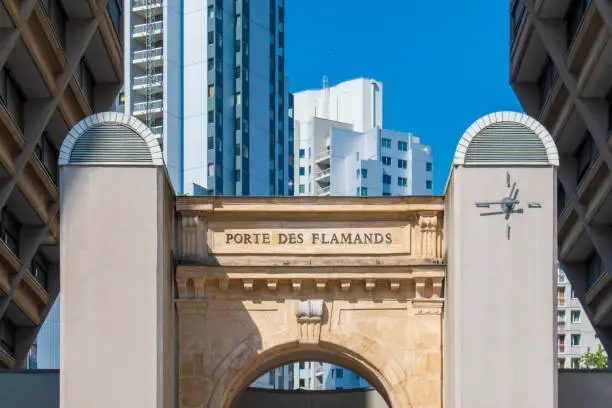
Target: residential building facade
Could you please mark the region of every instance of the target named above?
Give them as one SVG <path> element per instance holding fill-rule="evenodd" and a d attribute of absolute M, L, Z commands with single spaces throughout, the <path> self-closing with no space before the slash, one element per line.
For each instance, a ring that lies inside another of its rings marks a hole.
<path fill-rule="evenodd" d="M 22 368 L 35 366 L 36 347 L 32 345 L 59 292 L 59 193 L 58 160 L 61 144 L 70 129 L 92 113 L 109 110 L 123 80 L 122 29 L 122 1 L 43 0 L 30 2 L 3 2 L 0 6 L 0 24 L 7 34 L 0 48 L 0 153 L 0 210 L 0 362 L 0 368 Z"/>
<path fill-rule="evenodd" d="M 285 365 L 269 371 L 251 384 L 251 387 L 258 388 L 272 389 L 293 390 L 301 389 L 306 390 L 343 390 L 363 388 L 370 388 L 371 386 L 367 381 L 357 374 L 352 371 L 345 368 L 324 362 L 312 361 L 302 361 L 291 364 Z"/>
<path fill-rule="evenodd" d="M 292 195 L 293 170 L 289 168 L 293 149 L 287 113 L 291 107 L 284 67 L 284 0 L 251 1 L 247 0 L 133 0 L 127 2 L 125 81 L 125 112 L 144 121 L 159 138 L 172 182 L 177 193 L 187 194 L 242 195 Z"/>
<path fill-rule="evenodd" d="M 409 133 L 404 133 L 383 129 L 382 83 L 369 79 L 357 79 L 315 91 L 295 92 L 295 116 L 296 164 L 295 169 L 296 195 L 372 196 L 395 195 L 424 195 L 433 193 L 433 159 L 430 147 L 422 144 L 419 138 Z"/>
<path fill-rule="evenodd" d="M 559 269 L 557 283 L 557 321 L 558 367 L 575 369 L 582 368 L 581 359 L 589 349 L 592 352 L 596 352 L 601 344 L 595 331 L 574 292 L 563 270 Z"/>
<path fill-rule="evenodd" d="M 563 1 L 547 0 L 533 2 L 514 0 L 510 2 L 510 81 L 527 114 L 539 120 L 551 133 L 558 147 L 561 164 L 558 175 L 558 221 L 559 261 L 584 309 L 586 316 L 592 323 L 604 348 L 612 350 L 612 260 L 610 253 L 612 238 L 606 229 L 612 222 L 612 150 L 612 78 L 609 67 L 612 62 L 612 51 L 609 40 L 612 34 L 612 8 L 608 1 L 590 0 Z"/>

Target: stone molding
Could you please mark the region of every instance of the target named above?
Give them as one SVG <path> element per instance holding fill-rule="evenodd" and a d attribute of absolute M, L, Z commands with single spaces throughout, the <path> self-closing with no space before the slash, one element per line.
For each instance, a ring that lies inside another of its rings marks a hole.
<path fill-rule="evenodd" d="M 99 124 L 106 123 L 113 123 L 123 125 L 129 127 L 143 139 L 151 151 L 152 164 L 156 166 L 162 166 L 164 163 L 161 148 L 155 136 L 147 126 L 143 122 L 136 118 L 119 112 L 102 112 L 85 117 L 73 127 L 62 143 L 59 154 L 59 166 L 70 165 L 70 156 L 79 138 L 91 128 Z M 111 163 L 89 163 L 87 164 L 120 166 L 121 165 L 135 165 L 135 163 L 128 162 L 122 163 L 113 162 Z"/>
<path fill-rule="evenodd" d="M 345 279 L 332 277 L 328 278 L 311 277 L 288 279 L 281 279 L 269 277 L 212 278 L 197 276 L 183 276 L 179 273 L 176 279 L 177 299 L 205 299 L 208 290 L 226 292 L 230 291 L 236 293 L 265 292 L 269 293 L 288 292 L 298 293 L 304 291 L 305 285 L 311 293 L 320 293 L 336 291 L 347 292 L 364 291 L 368 293 L 372 293 L 388 291 L 395 292 L 415 286 L 414 299 L 443 299 L 443 272 L 436 273 L 432 272 L 428 275 L 407 276 L 403 278 L 375 277 L 367 276 Z"/>
<path fill-rule="evenodd" d="M 555 166 L 559 166 L 559 155 L 554 140 L 546 128 L 535 119 L 527 115 L 521 113 L 508 111 L 502 111 L 489 114 L 482 117 L 472 124 L 463 135 L 457 147 L 453 162 L 454 165 L 465 165 L 465 158 L 468 148 L 474 137 L 487 127 L 495 123 L 504 122 L 512 122 L 521 124 L 533 131 L 537 137 L 541 140 L 547 152 L 549 164 Z"/>

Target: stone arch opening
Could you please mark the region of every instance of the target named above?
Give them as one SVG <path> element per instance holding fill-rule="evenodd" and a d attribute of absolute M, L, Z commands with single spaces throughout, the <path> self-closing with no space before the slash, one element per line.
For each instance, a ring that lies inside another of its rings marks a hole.
<path fill-rule="evenodd" d="M 212 396 L 210 407 L 231 408 L 237 408 L 241 397 L 253 382 L 263 374 L 277 367 L 301 361 L 324 361 L 350 370 L 362 377 L 374 388 L 379 392 L 389 408 L 400 407 L 412 407 L 405 393 L 398 393 L 380 368 L 357 353 L 345 347 L 333 343 L 321 342 L 316 345 L 304 345 L 296 342 L 277 346 L 249 359 L 236 358 L 244 361 L 239 367 L 235 367 L 231 362 L 225 372 L 221 373 Z"/>

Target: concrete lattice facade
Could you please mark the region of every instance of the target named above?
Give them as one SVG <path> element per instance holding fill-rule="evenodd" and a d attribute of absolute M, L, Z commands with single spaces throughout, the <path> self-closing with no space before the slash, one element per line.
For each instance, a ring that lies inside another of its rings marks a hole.
<path fill-rule="evenodd" d="M 2 212 L 0 223 L 0 352 L 0 368 L 17 368 L 25 366 L 28 350 L 58 293 L 59 287 L 59 177 L 57 163 L 61 145 L 67 132 L 85 117 L 110 107 L 122 82 L 122 11 L 120 2 L 104 0 L 91 1 L 73 0 L 30 0 L 26 1 L 4 1 L 0 6 L 0 25 L 4 34 L 0 51 L 0 205 Z"/>
<path fill-rule="evenodd" d="M 599 339 L 607 350 L 612 349 L 612 254 L 610 250 L 612 238 L 608 230 L 612 222 L 612 150 L 612 77 L 609 72 L 612 61 L 612 5 L 606 0 L 576 1 L 541 0 L 532 1 L 511 0 L 511 48 L 510 81 L 527 114 L 537 118 L 552 134 L 559 151 L 560 163 L 557 192 L 558 196 L 558 223 L 559 261 L 588 317 L 598 332 Z"/>

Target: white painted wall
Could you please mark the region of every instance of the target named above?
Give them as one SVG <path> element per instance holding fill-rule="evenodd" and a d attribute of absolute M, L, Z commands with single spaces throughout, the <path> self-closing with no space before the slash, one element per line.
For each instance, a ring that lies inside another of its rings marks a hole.
<path fill-rule="evenodd" d="M 309 90 L 294 93 L 294 103 L 296 115 L 296 119 L 302 122 L 307 122 L 310 118 L 315 117 L 352 124 L 355 131 L 364 131 L 375 127 L 383 128 L 383 86 L 381 82 L 366 78 L 359 78 L 342 82 L 334 86 L 325 89 Z"/>

